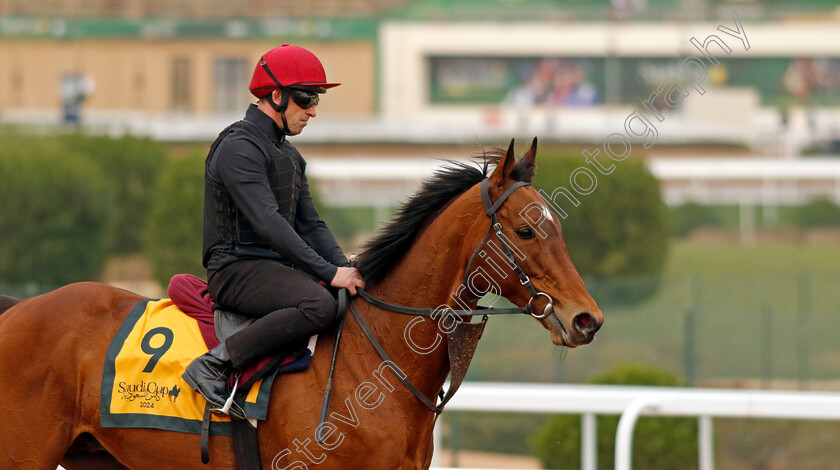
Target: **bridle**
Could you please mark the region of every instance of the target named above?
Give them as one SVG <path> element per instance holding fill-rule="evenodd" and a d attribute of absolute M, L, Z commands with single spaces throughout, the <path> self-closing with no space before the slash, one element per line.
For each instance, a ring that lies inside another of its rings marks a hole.
<path fill-rule="evenodd" d="M 471 265 L 491 231 L 495 231 L 500 244 L 509 264 L 520 279 L 520 283 L 527 289 L 531 297 L 526 305 L 522 310 L 538 319 L 543 319 L 553 312 L 553 303 L 551 297 L 546 293 L 537 291 L 517 261 L 505 235 L 496 213 L 505 201 L 514 191 L 520 187 L 529 185 L 529 183 L 519 181 L 513 184 L 495 203 L 491 202 L 487 185 L 488 180 L 484 179 L 479 186 L 486 213 L 491 222 L 487 232 L 472 254 L 466 268 L 464 282 L 466 284 Z M 548 302 L 539 316 L 533 312 L 532 302 L 541 295 L 547 298 Z"/>
<path fill-rule="evenodd" d="M 458 316 L 515 314 L 526 313 L 538 319 L 543 319 L 553 312 L 553 301 L 549 295 L 536 289 L 531 282 L 529 276 L 524 272 L 515 255 L 506 236 L 496 214 L 507 199 L 516 189 L 530 184 L 521 180 L 513 184 L 493 203 L 490 198 L 488 187 L 488 179 L 484 178 L 480 184 L 480 190 L 486 214 L 491 221 L 487 231 L 470 256 L 465 272 L 462 284 L 468 286 L 468 278 L 473 262 L 480 252 L 491 232 L 495 232 L 503 253 L 511 267 L 519 278 L 520 282 L 528 291 L 531 297 L 527 304 L 523 307 L 503 308 L 480 308 L 476 310 L 453 309 L 447 306 L 446 313 Z M 380 308 L 397 313 L 416 316 L 433 317 L 440 315 L 442 309 L 407 307 L 391 303 L 372 296 L 363 289 L 357 288 L 358 295 L 366 301 Z M 548 302 L 541 314 L 535 314 L 532 304 L 534 300 L 541 296 L 547 297 Z"/>
<path fill-rule="evenodd" d="M 373 296 L 361 288 L 357 288 L 358 295 L 367 302 L 384 310 L 406 315 L 435 318 L 443 313 L 462 317 L 483 316 L 482 322 L 472 323 L 465 321 L 459 322 L 452 331 L 447 331 L 447 339 L 450 367 L 450 388 L 444 393 L 442 389 L 438 396 L 439 401 L 428 398 L 410 381 L 404 373 L 396 373 L 399 369 L 373 334 L 363 317 L 359 313 L 353 299 L 349 299 L 346 289 L 340 290 L 338 311 L 342 317 L 338 328 L 329 375 L 322 405 L 319 425 L 326 422 L 329 406 L 332 379 L 339 345 L 346 318 L 345 314 L 348 305 L 353 316 L 364 334 L 385 363 L 389 363 L 395 367 L 396 378 L 424 405 L 435 414 L 435 422 L 446 405 L 461 385 L 489 315 L 514 314 L 528 314 L 541 320 L 553 312 L 553 302 L 549 295 L 536 289 L 518 262 L 498 220 L 496 213 L 512 193 L 519 188 L 530 184 L 526 182 L 519 181 L 513 184 L 494 202 L 490 200 L 487 177 L 480 184 L 480 190 L 486 214 L 490 220 L 490 226 L 470 257 L 465 273 L 464 285 L 468 285 L 468 275 L 475 258 L 480 252 L 491 232 L 495 232 L 504 254 L 522 284 L 532 297 L 524 307 L 504 308 L 479 308 L 475 310 L 453 309 L 447 306 L 443 309 L 409 307 L 391 303 Z M 534 314 L 532 302 L 540 296 L 546 297 L 549 301 L 541 314 Z"/>

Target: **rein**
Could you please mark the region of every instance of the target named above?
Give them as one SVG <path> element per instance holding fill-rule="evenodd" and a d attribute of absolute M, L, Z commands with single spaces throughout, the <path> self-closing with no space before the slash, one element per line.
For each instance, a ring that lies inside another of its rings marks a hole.
<path fill-rule="evenodd" d="M 515 314 L 530 313 L 530 305 L 523 307 L 501 308 L 480 308 L 476 310 L 457 310 L 449 308 L 448 306 L 444 309 L 438 309 L 409 307 L 391 303 L 373 296 L 361 288 L 357 288 L 357 292 L 360 297 L 369 303 L 375 306 L 391 312 L 405 315 L 434 318 L 438 316 L 443 312 L 447 312 L 459 316 L 490 315 Z"/>
<path fill-rule="evenodd" d="M 391 303 L 373 296 L 361 288 L 357 288 L 358 295 L 367 302 L 386 311 L 407 315 L 434 318 L 443 313 L 469 317 L 483 315 L 482 322 L 472 323 L 465 321 L 459 322 L 451 332 L 447 332 L 447 339 L 450 368 L 450 388 L 444 393 L 442 389 L 437 397 L 440 401 L 430 399 L 419 390 L 396 365 L 376 338 L 357 309 L 353 299 L 348 299 L 347 289 L 341 289 L 339 296 L 339 311 L 342 317 L 337 333 L 330 370 L 320 416 L 319 425 L 326 421 L 329 407 L 331 386 L 339 344 L 345 321 L 346 305 L 349 304 L 350 311 L 366 337 L 382 359 L 395 367 L 394 371 L 397 378 L 421 403 L 434 413 L 436 421 L 463 381 L 479 340 L 482 334 L 489 315 L 516 314 L 528 314 L 539 319 L 544 318 L 553 311 L 553 303 L 551 297 L 543 292 L 537 291 L 517 261 L 509 242 L 504 234 L 496 213 L 510 195 L 517 189 L 530 184 L 520 181 L 515 183 L 509 188 L 493 203 L 490 199 L 486 177 L 479 185 L 486 214 L 491 222 L 486 233 L 471 255 L 465 272 L 464 285 L 468 285 L 467 278 L 472 264 L 491 232 L 495 232 L 506 258 L 523 285 L 532 297 L 524 307 L 502 308 L 481 308 L 474 310 L 455 310 L 448 306 L 444 309 L 410 307 Z M 533 299 L 543 296 L 549 299 L 541 314 L 535 314 L 532 305 Z M 431 437 L 427 449 L 427 459 L 431 443 Z M 321 443 L 320 436 L 316 436 L 316 440 Z"/>

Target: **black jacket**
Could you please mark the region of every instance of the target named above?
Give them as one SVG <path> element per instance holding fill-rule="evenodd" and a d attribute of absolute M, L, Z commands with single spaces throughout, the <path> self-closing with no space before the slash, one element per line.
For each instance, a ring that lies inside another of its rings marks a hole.
<path fill-rule="evenodd" d="M 328 284 L 335 275 L 337 267 L 350 265 L 331 232 L 319 216 L 312 200 L 305 172 L 306 163 L 298 151 L 285 139 L 285 135 L 272 119 L 252 104 L 243 119 L 254 126 L 228 128 L 221 133 L 207 157 L 205 177 L 204 228 L 203 265 L 209 270 L 218 270 L 232 262 L 243 259 L 274 259 L 303 270 Z M 270 149 L 264 149 L 263 142 L 267 142 L 282 154 L 294 160 L 299 172 L 300 184 L 296 208 L 290 214 L 280 210 L 277 197 L 271 188 L 277 189 L 277 181 L 270 181 L 271 165 Z M 259 239 L 259 243 L 243 243 L 235 224 L 236 217 L 243 217 Z M 247 130 L 252 129 L 263 134 L 259 139 Z M 292 225 L 287 218 L 295 220 Z"/>

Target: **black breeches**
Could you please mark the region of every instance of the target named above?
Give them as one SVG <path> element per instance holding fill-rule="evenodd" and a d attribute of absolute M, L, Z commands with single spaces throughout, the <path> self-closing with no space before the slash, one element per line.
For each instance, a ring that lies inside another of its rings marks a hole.
<path fill-rule="evenodd" d="M 318 333 L 330 326 L 337 316 L 336 300 L 330 292 L 311 276 L 272 260 L 245 260 L 235 262 L 221 269 L 208 273 L 208 286 L 211 297 L 226 309 L 248 316 L 258 318 L 255 322 L 228 338 L 225 342 L 228 353 L 235 368 L 242 368 L 297 339 Z"/>

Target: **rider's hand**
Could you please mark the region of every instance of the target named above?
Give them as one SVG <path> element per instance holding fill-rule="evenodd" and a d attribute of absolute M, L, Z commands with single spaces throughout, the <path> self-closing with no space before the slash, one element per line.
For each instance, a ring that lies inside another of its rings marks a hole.
<path fill-rule="evenodd" d="M 348 267 L 338 267 L 335 275 L 330 284 L 332 287 L 343 288 L 347 288 L 352 297 L 356 295 L 356 287 L 365 288 L 365 283 L 360 273 L 356 268 Z"/>

